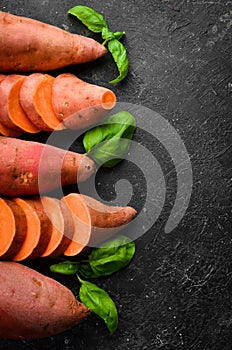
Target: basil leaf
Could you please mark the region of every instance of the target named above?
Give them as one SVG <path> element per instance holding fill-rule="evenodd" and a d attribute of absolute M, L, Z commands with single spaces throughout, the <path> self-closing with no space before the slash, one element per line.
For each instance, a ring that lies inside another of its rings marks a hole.
<path fill-rule="evenodd" d="M 104 119 L 103 123 L 97 126 L 86 132 L 83 141 L 84 147 L 88 155 L 93 159 L 99 164 L 105 167 L 113 167 L 121 161 L 128 151 L 130 146 L 130 141 L 132 138 L 136 127 L 136 123 L 134 118 L 128 111 L 122 111 L 114 115 L 108 117 Z"/>
<path fill-rule="evenodd" d="M 97 277 L 110 275 L 115 272 L 120 270 L 129 264 L 133 257 L 135 253 L 135 243 L 124 236 L 120 236 L 115 239 L 110 240 L 106 242 L 99 248 L 93 248 L 88 256 L 90 268 L 94 271 L 92 277 L 90 274 L 90 269 L 89 272 L 89 278 L 93 278 Z"/>
<path fill-rule="evenodd" d="M 54 264 L 50 266 L 50 271 L 53 272 L 62 274 L 67 275 L 72 275 L 77 273 L 79 269 L 79 263 L 70 261 L 66 261 L 55 264 Z"/>
<path fill-rule="evenodd" d="M 123 31 L 120 31 L 112 33 L 114 34 L 114 38 L 118 40 L 120 40 L 121 39 L 124 34 L 125 36 L 125 32 Z"/>
<path fill-rule="evenodd" d="M 88 278 L 96 278 L 100 276 L 98 275 L 96 275 L 92 269 L 89 262 L 82 262 L 81 261 L 80 266 L 78 273 L 80 273 L 83 277 Z"/>
<path fill-rule="evenodd" d="M 115 32 L 111 32 L 108 28 L 104 27 L 102 31 L 102 38 L 105 39 L 105 42 L 109 40 L 116 39 L 121 39 L 124 34 L 125 36 L 125 32 L 121 31 Z"/>
<path fill-rule="evenodd" d="M 106 324 L 111 334 L 115 332 L 118 326 L 118 314 L 117 309 L 113 301 L 110 297 L 108 293 L 94 284 L 88 281 L 84 281 L 78 276 L 79 282 L 80 280 L 81 286 L 79 292 L 79 296 L 81 301 L 93 312 L 102 318 Z"/>
<path fill-rule="evenodd" d="M 90 8 L 86 6 L 83 6 L 79 5 L 81 6 L 76 6 L 72 8 L 68 11 L 68 14 L 71 14 L 77 17 L 87 28 L 93 32 L 97 33 L 101 33 L 103 29 L 108 27 L 106 22 L 102 15 L 97 12 L 91 8 Z"/>
<path fill-rule="evenodd" d="M 129 68 L 129 61 L 128 59 L 126 50 L 123 44 L 118 41 L 117 39 L 113 39 L 108 42 L 108 48 L 111 53 L 116 64 L 118 69 L 119 73 L 118 77 L 113 80 L 110 81 L 111 84 L 114 84 L 119 82 L 125 78 L 127 76 Z"/>
<path fill-rule="evenodd" d="M 102 30 L 102 38 L 107 40 L 107 41 L 115 38 L 114 33 L 110 31 L 107 27 L 104 27 Z"/>

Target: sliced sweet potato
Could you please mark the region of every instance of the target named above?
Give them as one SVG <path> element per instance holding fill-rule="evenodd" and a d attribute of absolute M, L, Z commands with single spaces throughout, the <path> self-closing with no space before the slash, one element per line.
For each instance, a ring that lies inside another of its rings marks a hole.
<path fill-rule="evenodd" d="M 45 250 L 41 256 L 43 257 L 48 256 L 52 256 L 54 257 L 63 254 L 63 253 L 71 242 L 73 236 L 74 230 L 74 222 L 71 213 L 63 202 L 55 198 L 44 196 L 40 198 L 46 214 L 52 222 L 52 233 L 48 244 Z"/>
<path fill-rule="evenodd" d="M 21 261 L 26 259 L 31 255 L 33 251 L 37 246 L 38 245 L 41 234 L 41 228 L 40 221 L 39 217 L 31 205 L 30 205 L 24 200 L 20 198 L 15 198 L 14 200 L 21 208 L 23 210 L 26 217 L 26 222 L 27 232 L 23 243 L 18 252 L 14 255 L 13 260 L 17 261 Z"/>
<path fill-rule="evenodd" d="M 41 130 L 35 126 L 30 120 L 27 116 L 22 107 L 19 100 L 19 93 L 24 80 L 25 80 L 26 76 L 23 76 L 17 80 L 12 86 L 9 93 L 8 100 L 8 114 L 10 119 L 13 123 L 15 125 L 24 131 L 30 133 L 37 133 Z"/>
<path fill-rule="evenodd" d="M 7 128 L 9 128 L 15 130 L 19 132 L 20 130 L 22 133 L 22 129 L 15 125 L 11 120 L 8 113 L 8 99 L 12 88 L 16 82 L 20 79 L 22 79 L 22 75 L 12 74 L 7 76 L 0 82 L 0 122 Z"/>
<path fill-rule="evenodd" d="M 53 84 L 52 93 L 52 103 L 54 111 L 58 119 L 63 122 L 64 126 L 71 129 L 81 129 L 96 123 L 102 119 L 107 113 L 111 109 L 115 106 L 116 100 L 115 94 L 110 90 L 104 87 L 87 83 L 72 74 L 67 73 L 65 74 L 61 74 L 56 77 Z"/>
<path fill-rule="evenodd" d="M 51 131 L 52 129 L 47 126 L 42 119 L 40 115 L 36 109 L 34 104 L 36 91 L 40 83 L 44 78 L 44 74 L 40 73 L 33 73 L 26 77 L 24 80 L 20 90 L 19 97 L 20 103 L 24 111 L 27 115 L 30 120 L 38 129 L 46 131 Z"/>
<path fill-rule="evenodd" d="M 16 232 L 16 227 L 14 214 L 11 208 L 9 207 L 4 199 L 0 198 L 0 223 L 1 221 L 0 230 L 0 243 L 1 241 L 0 248 L 0 257 L 1 257 L 7 252 L 11 245 L 14 239 Z"/>
<path fill-rule="evenodd" d="M 116 235 L 120 230 L 124 229 L 129 222 L 131 222 L 136 215 L 136 210 L 129 206 L 117 206 L 107 205 L 91 197 L 85 195 L 81 195 L 81 196 L 88 208 L 90 215 L 92 228 L 91 237 L 89 242 L 89 246 L 97 246 L 104 241 Z"/>
<path fill-rule="evenodd" d="M 7 251 L 1 257 L 1 259 L 9 260 L 13 258 L 15 255 L 20 249 L 25 239 L 27 231 L 27 225 L 26 216 L 24 212 L 20 206 L 19 207 L 17 203 L 10 199 L 4 198 L 5 203 L 7 204 L 13 213 L 14 217 L 15 225 L 15 234 L 14 236 L 11 244 Z M 5 235 L 8 234 L 6 230 Z M 1 220 L 1 224 L 2 226 L 2 222 Z"/>
<path fill-rule="evenodd" d="M 63 200 L 73 215 L 74 224 L 75 228 L 74 234 L 71 242 L 67 248 L 64 252 L 64 255 L 69 256 L 74 256 L 81 252 L 88 244 L 91 234 L 91 219 L 88 208 L 84 201 L 79 194 L 75 193 L 71 193 L 61 199 L 62 202 Z"/>
<path fill-rule="evenodd" d="M 39 241 L 37 245 L 33 250 L 28 259 L 34 259 L 42 256 L 42 255 L 45 251 L 50 240 L 52 233 L 52 223 L 51 221 L 45 212 L 41 201 L 39 197 L 35 197 L 32 199 L 25 199 L 26 202 L 31 206 L 38 216 L 40 221 L 40 236 Z M 37 232 L 36 235 L 38 234 Z"/>
<path fill-rule="evenodd" d="M 38 84 L 34 95 L 34 99 L 33 103 L 36 111 L 45 125 L 45 130 L 47 128 L 51 130 L 61 130 L 65 129 L 64 125 L 63 125 L 54 112 L 52 105 L 52 88 L 55 78 L 47 74 L 45 74 L 44 76 L 43 74 L 43 79 L 39 79 L 39 83 Z"/>

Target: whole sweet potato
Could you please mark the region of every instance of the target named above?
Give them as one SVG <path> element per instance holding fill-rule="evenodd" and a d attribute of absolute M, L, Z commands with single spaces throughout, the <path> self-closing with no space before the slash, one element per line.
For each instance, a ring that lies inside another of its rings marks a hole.
<path fill-rule="evenodd" d="M 78 301 L 70 290 L 58 282 L 36 271 L 21 264 L 13 262 L 0 262 L 0 282 L 1 286 L 0 293 L 0 337 L 12 339 L 33 338 L 39 338 L 51 336 L 62 332 L 77 324 L 89 314 L 89 310 L 85 305 Z"/>
<path fill-rule="evenodd" d="M 76 34 L 72 34 L 57 27 L 29 18 L 14 15 L 0 11 L 0 72 L 31 71 L 45 71 L 57 69 L 68 65 L 81 63 L 91 61 L 103 55 L 107 52 L 106 48 L 93 39 Z"/>

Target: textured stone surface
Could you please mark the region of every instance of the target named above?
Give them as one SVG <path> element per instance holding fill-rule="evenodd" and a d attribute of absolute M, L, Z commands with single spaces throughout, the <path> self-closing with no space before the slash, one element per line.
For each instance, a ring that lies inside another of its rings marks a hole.
<path fill-rule="evenodd" d="M 232 121 L 232 49 L 231 44 L 232 24 L 231 1 L 188 1 L 154 0 L 132 1 L 114 0 L 107 2 L 88 0 L 81 3 L 90 6 L 103 13 L 112 29 L 126 31 L 124 43 L 127 48 L 131 66 L 128 78 L 122 83 L 112 87 L 118 97 L 118 101 L 140 104 L 159 113 L 175 127 L 187 148 L 193 168 L 193 190 L 191 200 L 185 216 L 177 228 L 167 235 L 163 230 L 176 194 L 176 175 L 168 153 L 159 143 L 138 130 L 134 138 L 154 154 L 163 171 L 167 185 L 167 196 L 161 216 L 150 230 L 136 241 L 137 251 L 133 262 L 124 270 L 106 279 L 99 279 L 98 284 L 106 289 L 115 301 L 119 311 L 119 330 L 111 337 L 98 316 L 93 316 L 79 326 L 60 335 L 48 339 L 16 342 L 0 340 L 0 349 L 95 350 L 111 349 L 116 350 L 173 350 L 230 350 L 232 341 L 232 229 L 231 205 L 232 189 L 232 156 L 231 143 Z M 48 0 L 41 1 L 25 0 L 11 1 L 7 0 L 0 3 L 0 10 L 31 17 L 56 25 L 73 32 L 92 35 L 73 18 L 67 16 L 66 11 L 77 3 L 72 1 Z M 114 195 L 114 182 L 125 177 L 132 181 L 134 192 L 132 203 L 140 210 L 143 204 L 144 182 L 140 171 L 136 172 L 130 164 L 121 164 L 117 169 L 100 171 L 97 178 L 98 192 L 107 200 Z M 118 73 L 109 55 L 99 61 L 79 67 L 71 67 L 60 71 L 70 71 L 91 82 L 105 86 Z M 32 266 L 48 274 L 49 261 L 44 260 L 31 263 Z M 75 279 L 58 277 L 60 281 L 68 285 L 77 294 L 78 285 Z"/>

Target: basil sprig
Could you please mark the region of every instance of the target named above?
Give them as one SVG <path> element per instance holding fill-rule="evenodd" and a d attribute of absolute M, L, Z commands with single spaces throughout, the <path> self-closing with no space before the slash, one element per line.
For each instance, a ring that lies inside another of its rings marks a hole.
<path fill-rule="evenodd" d="M 51 265 L 49 269 L 53 272 L 68 275 L 79 273 L 86 278 L 95 278 L 103 276 L 107 276 L 120 270 L 129 264 L 133 257 L 135 253 L 135 243 L 125 236 L 121 235 L 116 238 L 107 241 L 99 247 L 91 249 L 88 255 L 88 259 L 81 261 L 63 261 L 59 263 Z"/>
<path fill-rule="evenodd" d="M 120 270 L 129 264 L 135 253 L 135 243 L 125 236 L 122 235 L 105 242 L 98 248 L 93 248 L 88 255 L 88 259 L 76 262 L 74 261 L 64 261 L 50 266 L 50 271 L 66 275 L 72 275 L 76 274 L 81 284 L 79 295 L 81 301 L 96 314 L 103 319 L 112 334 L 116 331 L 118 323 L 118 313 L 115 304 L 107 292 L 97 286 L 97 285 L 81 279 L 80 275 L 86 278 L 95 278 L 103 276 L 107 276 Z"/>
<path fill-rule="evenodd" d="M 80 280 L 81 286 L 79 292 L 79 296 L 81 301 L 93 312 L 103 319 L 105 323 L 111 334 L 115 332 L 117 328 L 118 324 L 118 314 L 117 309 L 115 304 L 107 292 L 100 288 L 96 285 L 88 281 L 84 281 L 78 276 L 79 282 Z"/>
<path fill-rule="evenodd" d="M 126 50 L 123 44 L 119 40 L 125 35 L 124 31 L 111 32 L 103 16 L 90 7 L 80 5 L 72 8 L 67 13 L 73 15 L 76 17 L 91 31 L 95 33 L 101 33 L 103 41 L 102 45 L 108 44 L 108 48 L 118 68 L 119 74 L 116 78 L 110 81 L 111 85 L 117 83 L 123 80 L 127 76 L 129 68 L 129 62 Z"/>
<path fill-rule="evenodd" d="M 106 117 L 101 124 L 87 131 L 83 139 L 83 144 L 88 156 L 92 158 L 95 162 L 105 167 L 112 167 L 119 163 L 125 156 L 129 150 L 130 146 L 130 140 L 132 139 L 136 126 L 136 122 L 133 116 L 129 112 L 125 111 L 121 111 L 116 114 Z"/>

